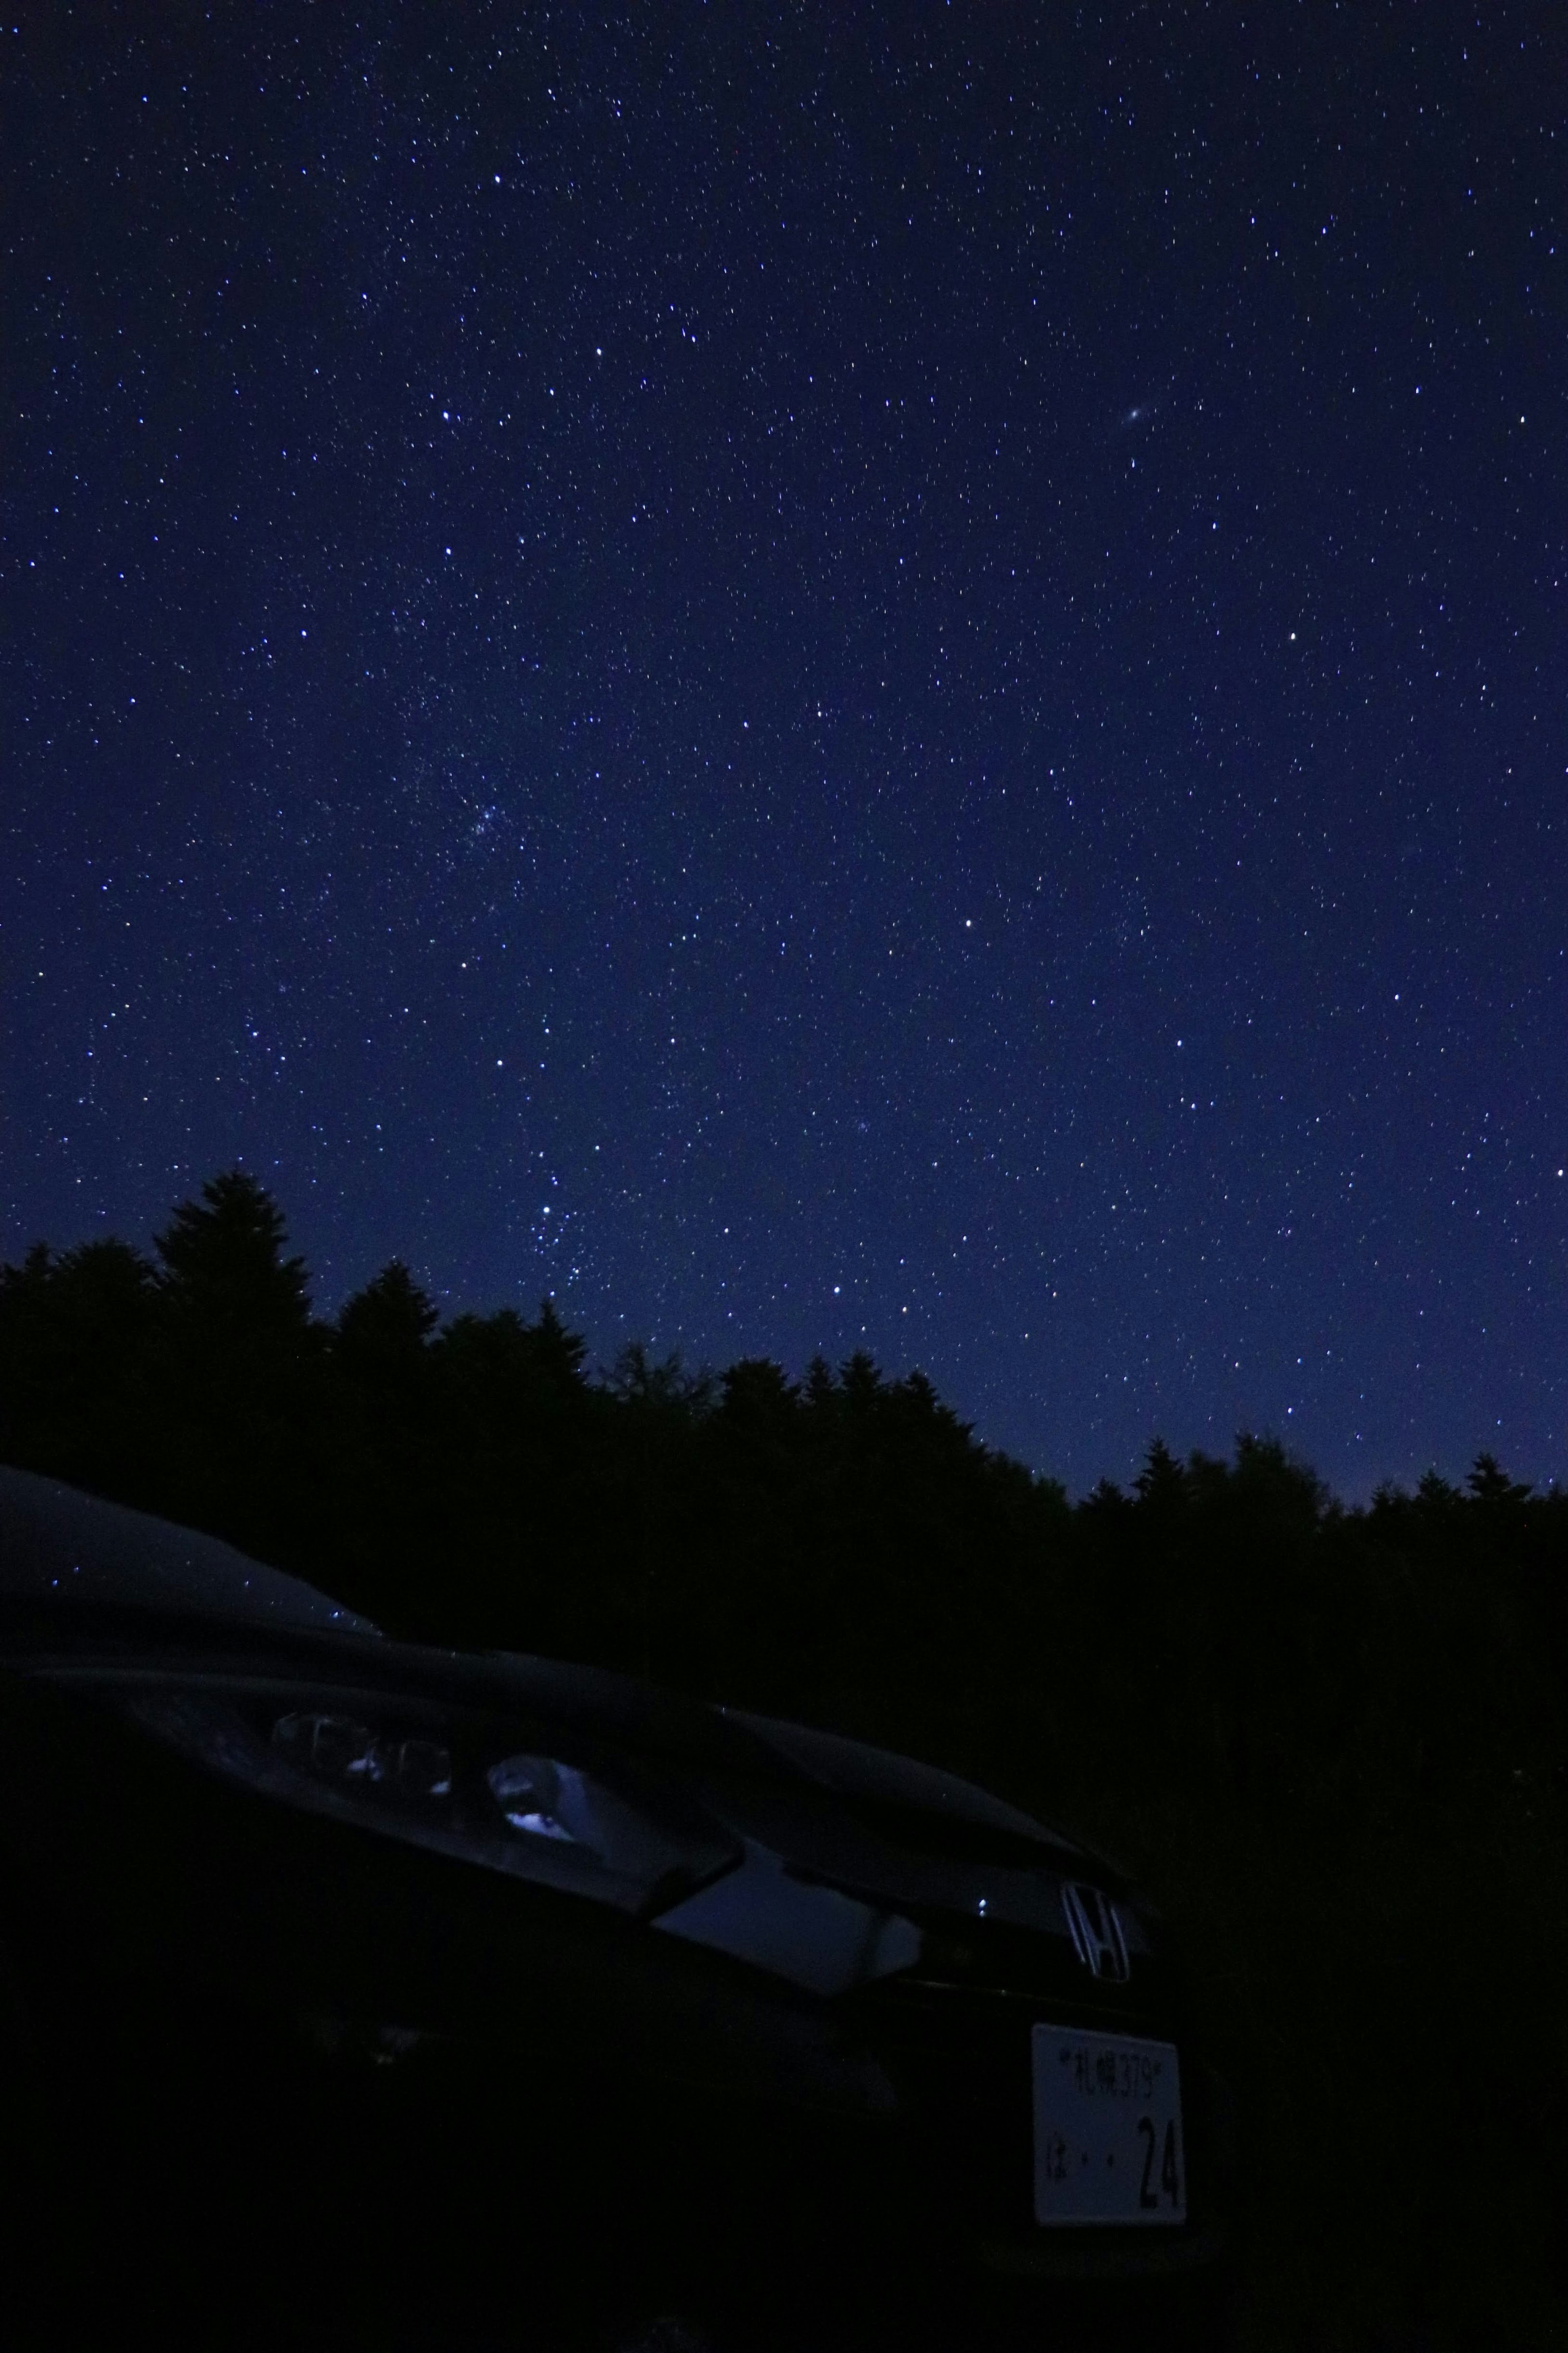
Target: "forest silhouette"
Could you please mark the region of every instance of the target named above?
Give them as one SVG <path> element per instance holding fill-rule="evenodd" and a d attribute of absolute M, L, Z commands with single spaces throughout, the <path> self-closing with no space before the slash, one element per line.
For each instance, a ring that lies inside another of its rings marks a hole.
<path fill-rule="evenodd" d="M 237 1169 L 175 1209 L 150 1255 L 109 1239 L 0 1268 L 0 1458 L 206 1530 L 308 1578 L 394 1632 L 428 1642 L 542 1651 L 628 1669 L 706 1696 L 831 1724 L 970 1772 L 1119 1852 L 1162 1902 L 1190 1956 L 1200 2009 L 1242 2100 L 1258 2341 L 1302 2342 L 1284 2316 L 1308 2315 L 1320 2335 L 1415 2313 L 1430 2343 L 1533 2341 L 1568 2317 L 1568 2044 L 1560 1990 L 1568 1978 L 1568 1495 L 1516 1482 L 1484 1451 L 1460 1484 L 1436 1475 L 1348 1508 L 1273 1438 L 1241 1434 L 1228 1461 L 1153 1442 L 1130 1490 L 1104 1482 L 1082 1499 L 980 1442 L 918 1371 L 889 1378 L 863 1354 L 795 1379 L 764 1359 L 696 1373 L 634 1345 L 601 1374 L 552 1306 L 441 1318 L 397 1261 L 322 1321 L 275 1200 Z"/>

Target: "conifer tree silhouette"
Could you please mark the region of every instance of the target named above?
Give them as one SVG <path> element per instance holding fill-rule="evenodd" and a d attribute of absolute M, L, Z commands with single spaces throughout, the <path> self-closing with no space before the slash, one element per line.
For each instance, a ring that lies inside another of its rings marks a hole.
<path fill-rule="evenodd" d="M 284 1257 L 286 1229 L 283 1216 L 270 1194 L 249 1174 L 236 1167 L 204 1183 L 200 1203 L 188 1200 L 175 1208 L 169 1227 L 155 1239 L 163 1297 L 191 1339 L 223 1350 L 252 1354 L 297 1351 L 307 1344 L 311 1319 L 304 1264 L 300 1257 Z"/>
<path fill-rule="evenodd" d="M 416 1372 L 425 1358 L 428 1343 L 439 1321 L 439 1312 L 400 1260 L 394 1259 L 341 1309 L 336 1324 L 336 1354 L 340 1364 L 357 1378 L 378 1387 Z"/>
<path fill-rule="evenodd" d="M 200 1200 L 182 1203 L 156 1243 L 167 1416 L 167 1476 L 178 1514 L 238 1540 L 300 1558 L 306 1495 L 314 1484 L 322 1400 L 318 1381 L 324 1333 L 311 1319 L 304 1262 L 287 1253 L 285 1219 L 270 1194 L 248 1173 L 235 1167 L 204 1183 Z"/>
<path fill-rule="evenodd" d="M 133 1503 L 153 1504 L 157 1496 L 150 1474 L 151 1353 L 157 1306 L 153 1267 L 142 1254 L 118 1240 L 104 1237 L 56 1256 L 41 1242 L 29 1251 L 21 1267 L 0 1268 L 0 1454 Z"/>

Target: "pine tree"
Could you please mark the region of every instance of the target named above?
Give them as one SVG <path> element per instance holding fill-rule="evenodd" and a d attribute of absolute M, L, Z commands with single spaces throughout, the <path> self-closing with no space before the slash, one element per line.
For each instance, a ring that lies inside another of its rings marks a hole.
<path fill-rule="evenodd" d="M 400 1260 L 394 1259 L 342 1308 L 337 1319 L 335 1351 L 340 1366 L 356 1379 L 377 1388 L 416 1377 L 426 1356 L 426 1345 L 439 1320 L 439 1312 Z"/>
<path fill-rule="evenodd" d="M 200 1202 L 184 1202 L 155 1242 L 163 1327 L 165 1479 L 174 1514 L 303 1567 L 310 1563 L 310 1501 L 319 1484 L 325 1406 L 320 1385 L 325 1330 L 312 1323 L 303 1261 L 287 1254 L 285 1220 L 269 1193 L 248 1173 L 232 1168 L 204 1184 Z"/>
<path fill-rule="evenodd" d="M 310 1313 L 303 1260 L 284 1255 L 286 1230 L 282 1214 L 270 1194 L 250 1175 L 236 1167 L 205 1183 L 201 1201 L 182 1203 L 155 1245 L 162 1269 L 160 1286 L 167 1307 L 193 1338 L 249 1352 L 304 1348 L 310 1330 Z"/>

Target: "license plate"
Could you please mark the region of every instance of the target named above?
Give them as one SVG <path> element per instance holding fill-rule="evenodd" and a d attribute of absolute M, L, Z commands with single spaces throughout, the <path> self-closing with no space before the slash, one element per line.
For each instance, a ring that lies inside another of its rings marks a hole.
<path fill-rule="evenodd" d="M 1183 2136 L 1177 2050 L 1171 2044 L 1037 2023 L 1032 2030 L 1036 2221 L 1042 2225 L 1169 2225 L 1184 2223 L 1186 2213 L 1185 2152 Z"/>

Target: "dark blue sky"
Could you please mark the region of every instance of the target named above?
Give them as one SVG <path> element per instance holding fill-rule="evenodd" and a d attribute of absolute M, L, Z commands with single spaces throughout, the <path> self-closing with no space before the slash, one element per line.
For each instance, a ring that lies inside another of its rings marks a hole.
<path fill-rule="evenodd" d="M 207 1174 L 238 1160 L 276 1188 L 328 1309 L 397 1251 L 448 1308 L 555 1298 L 603 1356 L 633 1334 L 708 1361 L 870 1350 L 893 1371 L 919 1363 L 981 1433 L 1079 1488 L 1131 1471 L 1152 1433 L 1223 1451 L 1238 1426 L 1279 1431 L 1348 1494 L 1490 1449 L 1537 1481 L 1568 1456 L 1568 663 L 1564 658 L 1564 35 L 1557 9 L 871 7 L 331 10 L 31 10 L 0 51 L 5 179 L 0 1256 L 111 1230 L 142 1241 Z"/>

